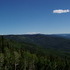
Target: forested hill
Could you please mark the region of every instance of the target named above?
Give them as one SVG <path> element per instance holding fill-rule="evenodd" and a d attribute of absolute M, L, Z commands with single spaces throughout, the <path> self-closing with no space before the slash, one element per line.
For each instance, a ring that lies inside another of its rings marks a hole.
<path fill-rule="evenodd" d="M 0 38 L 0 70 L 70 70 L 70 48 L 69 50 L 70 46 L 69 48 L 70 44 L 70 40 L 69 39 L 65 39 L 63 38 L 50 36 L 48 35 L 49 36 L 41 35 L 1 35 Z M 59 50 L 56 49 L 58 48 Z"/>
<path fill-rule="evenodd" d="M 54 49 L 59 50 L 66 51 L 70 52 L 70 39 L 62 37 L 61 35 L 61 37 L 56 35 L 49 35 L 39 34 L 35 34 L 33 35 L 6 35 L 5 38 L 19 42 L 20 42 L 24 43 L 22 42 L 33 44 L 44 47 L 45 48 Z"/>

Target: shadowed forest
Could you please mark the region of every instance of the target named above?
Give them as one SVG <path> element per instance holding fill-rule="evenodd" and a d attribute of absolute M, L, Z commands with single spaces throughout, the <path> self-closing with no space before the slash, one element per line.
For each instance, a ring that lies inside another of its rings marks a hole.
<path fill-rule="evenodd" d="M 34 43 L 36 44 L 28 42 L 24 41 L 25 42 L 20 42 L 17 40 L 16 42 L 16 38 L 13 38 L 11 35 L 10 37 L 8 36 L 9 37 L 4 36 L 0 36 L 0 70 L 70 70 L 70 53 L 65 51 L 62 52 L 62 50 L 58 51 L 60 50 L 57 51 L 57 49 L 52 49 L 54 48 L 53 46 L 50 50 L 50 48 L 42 47 L 44 45 L 40 46 L 42 45 L 37 45 L 39 44 L 37 41 L 38 44 Z M 64 42 L 68 41 L 67 42 L 66 46 L 69 46 L 70 48 L 70 45 L 68 44 L 70 41 L 70 40 L 64 39 L 62 39 L 63 43 Z M 41 36 L 37 35 L 39 36 L 33 36 L 32 39 L 36 37 L 40 38 L 41 40 Z M 47 46 L 51 47 L 51 43 L 50 45 Z M 52 38 L 49 40 L 53 40 Z M 55 40 L 55 44 L 57 43 Z M 30 38 L 29 35 L 28 37 Z M 11 36 L 12 38 L 11 40 Z M 59 39 L 61 40 L 61 38 Z M 37 40 L 38 42 L 38 39 Z"/>

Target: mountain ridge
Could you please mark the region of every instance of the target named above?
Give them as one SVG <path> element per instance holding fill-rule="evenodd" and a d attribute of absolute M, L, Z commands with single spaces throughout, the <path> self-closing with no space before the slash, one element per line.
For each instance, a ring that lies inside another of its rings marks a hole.
<path fill-rule="evenodd" d="M 41 46 L 45 48 L 52 48 L 58 50 L 62 50 L 66 51 L 70 49 L 70 39 L 68 38 L 67 38 L 60 36 L 62 34 L 58 35 L 53 35 L 39 34 L 31 34 L 33 35 L 27 34 L 23 34 L 25 35 L 4 35 L 5 38 L 13 40 L 18 42 L 22 42 L 23 43 L 24 42 L 37 45 L 37 46 Z"/>

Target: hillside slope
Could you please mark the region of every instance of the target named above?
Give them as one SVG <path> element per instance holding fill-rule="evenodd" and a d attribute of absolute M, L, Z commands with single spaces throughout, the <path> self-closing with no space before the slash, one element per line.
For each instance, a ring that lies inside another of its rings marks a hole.
<path fill-rule="evenodd" d="M 70 39 L 67 39 L 62 37 L 58 37 L 54 35 L 46 35 L 40 34 L 37 34 L 33 35 L 9 35 L 5 36 L 5 38 L 13 40 L 19 42 L 24 43 L 22 42 L 33 44 L 44 47 L 45 48 L 54 49 L 59 50 L 66 51 L 70 52 Z"/>
<path fill-rule="evenodd" d="M 27 42 L 20 41 L 13 38 L 11 38 L 8 36 L 9 37 L 4 36 L 0 36 L 0 70 L 70 70 L 70 53 L 68 52 L 69 53 L 65 52 L 60 51 L 62 50 L 58 51 L 53 49 L 53 46 L 52 48 L 50 47 L 51 48 L 46 48 L 42 46 L 37 45 L 32 43 L 29 43 L 29 40 L 27 44 Z M 18 38 L 16 35 L 15 37 L 18 39 Z M 38 36 L 34 36 L 32 37 L 36 37 Z M 41 38 L 40 35 L 39 37 Z"/>

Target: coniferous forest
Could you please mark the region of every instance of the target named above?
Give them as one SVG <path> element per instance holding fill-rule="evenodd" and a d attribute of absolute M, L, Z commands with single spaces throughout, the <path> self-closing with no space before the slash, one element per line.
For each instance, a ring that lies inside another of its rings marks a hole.
<path fill-rule="evenodd" d="M 21 42 L 17 41 L 7 38 L 6 37 L 1 35 L 0 38 L 0 70 L 70 70 L 70 57 L 69 53 L 70 54 L 69 52 L 67 53 L 60 51 L 58 51 L 51 49 L 40 46 L 42 45 L 37 45 L 33 43 L 25 42 Z M 66 46 L 69 46 L 69 40 L 66 39 L 68 42 Z M 64 39 L 63 39 L 64 41 L 66 40 Z"/>

